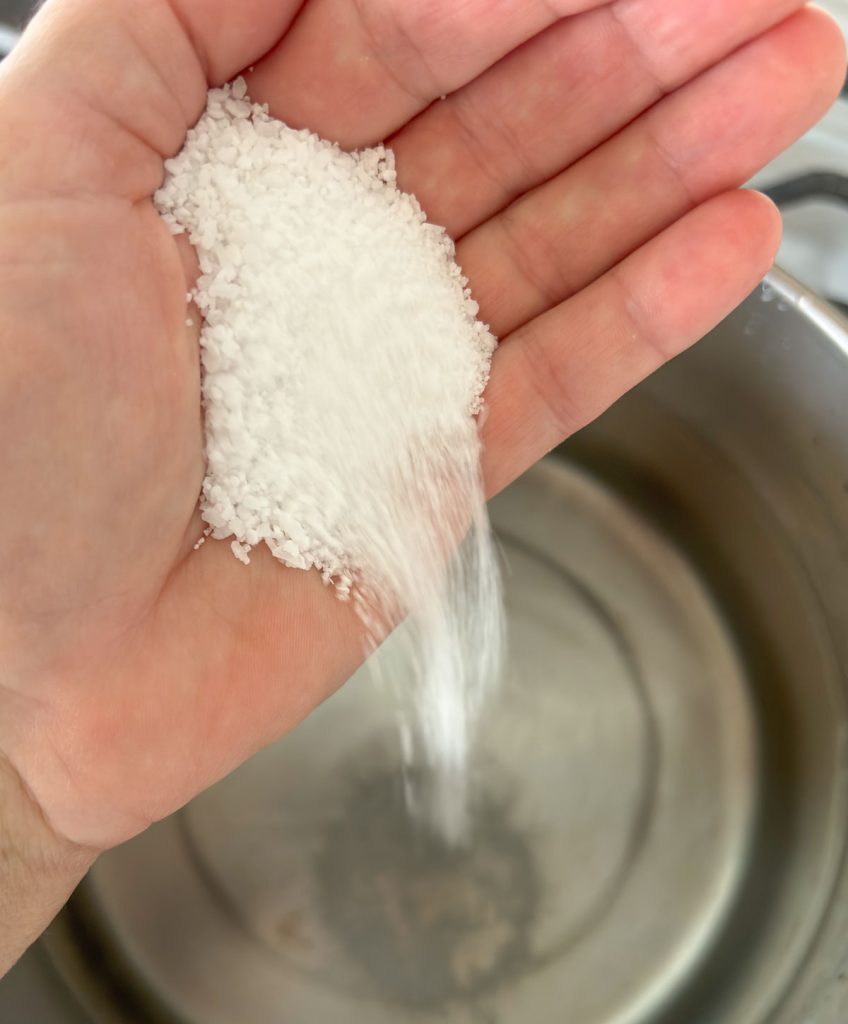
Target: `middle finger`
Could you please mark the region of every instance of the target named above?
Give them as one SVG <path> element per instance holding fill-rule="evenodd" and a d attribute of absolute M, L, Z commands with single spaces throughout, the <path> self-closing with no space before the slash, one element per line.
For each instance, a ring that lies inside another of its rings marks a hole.
<path fill-rule="evenodd" d="M 565 19 L 512 53 L 467 86 L 427 109 L 388 142 L 396 153 L 400 188 L 415 193 L 431 221 L 445 226 L 452 237 L 461 237 L 527 190 L 547 180 L 616 133 L 656 101 L 803 6 L 802 0 L 619 0 L 613 4 Z"/>

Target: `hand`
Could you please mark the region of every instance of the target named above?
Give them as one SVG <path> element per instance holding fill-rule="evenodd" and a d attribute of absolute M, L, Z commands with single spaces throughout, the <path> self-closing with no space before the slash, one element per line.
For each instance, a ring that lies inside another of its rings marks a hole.
<path fill-rule="evenodd" d="M 733 190 L 814 122 L 835 97 L 844 73 L 844 46 L 832 20 L 794 0 L 617 0 L 306 0 L 50 0 L 0 73 L 0 128 L 7 147 L 0 176 L 0 472 L 4 494 L 0 560 L 0 746 L 60 843 L 99 849 L 118 843 L 170 812 L 295 724 L 348 677 L 362 656 L 358 622 L 313 575 L 285 569 L 258 550 L 247 569 L 220 543 L 192 551 L 202 529 L 195 509 L 203 472 L 197 330 L 186 326 L 186 293 L 194 279 L 193 254 L 162 227 L 149 199 L 162 180 L 162 157 L 174 154 L 203 107 L 208 83 L 221 83 L 249 65 L 249 93 L 279 117 L 355 148 L 388 138 L 397 155 L 401 187 L 416 193 L 433 221 L 446 225 L 486 318 L 499 336 L 484 434 L 486 480 L 493 493 L 665 361 L 702 336 L 751 290 L 773 261 L 779 237 L 779 216 L 764 197 Z"/>

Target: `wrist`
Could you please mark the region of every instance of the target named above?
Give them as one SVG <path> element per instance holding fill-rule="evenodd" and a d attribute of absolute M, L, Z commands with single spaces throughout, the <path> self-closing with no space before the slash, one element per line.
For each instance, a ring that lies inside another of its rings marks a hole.
<path fill-rule="evenodd" d="M 12 764 L 0 750 L 0 920 L 3 924 L 0 934 L 0 977 L 10 967 L 52 920 L 96 858 L 97 851 L 71 842 L 55 832 Z"/>

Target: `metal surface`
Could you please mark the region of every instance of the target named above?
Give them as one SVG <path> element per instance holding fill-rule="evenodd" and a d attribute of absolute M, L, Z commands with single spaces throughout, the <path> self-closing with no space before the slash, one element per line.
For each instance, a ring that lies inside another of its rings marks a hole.
<path fill-rule="evenodd" d="M 675 551 L 583 474 L 553 461 L 531 473 L 493 508 L 508 566 L 512 661 L 507 689 L 487 718 L 477 764 L 478 828 L 469 851 L 453 853 L 415 831 L 404 808 L 392 702 L 365 677 L 354 680 L 300 729 L 172 819 L 100 862 L 86 886 L 86 898 L 149 985 L 186 1019 L 221 1022 L 289 1020 L 399 1021 L 407 1004 L 420 1016 L 456 1003 L 450 1017 L 466 1021 L 477 1002 L 515 1021 L 566 1001 L 575 1021 L 615 1018 L 633 1022 L 688 975 L 723 919 L 747 856 L 754 804 L 754 737 L 743 672 L 712 603 Z M 582 979 L 604 976 L 610 957 L 617 963 L 616 980 L 588 987 Z M 151 904 L 167 908 L 165 915 L 150 915 Z"/>
<path fill-rule="evenodd" d="M 91 1021 L 296 1024 L 317 1021 L 612 1024 L 836 1024 L 847 1019 L 848 879 L 845 872 L 848 634 L 848 331 L 827 309 L 779 274 L 706 341 L 653 378 L 494 502 L 492 511 L 504 548 L 512 648 L 508 685 L 488 716 L 475 769 L 478 832 L 468 850 L 450 852 L 413 830 L 403 810 L 392 702 L 365 677 L 354 680 L 299 729 L 173 817 L 100 860 L 43 946 Z"/>
<path fill-rule="evenodd" d="M 38 6 L 38 0 L 0 0 L 0 21 L 18 29 L 22 29 Z"/>
<path fill-rule="evenodd" d="M 35 6 L 33 0 L 0 0 L 0 59 L 7 55 L 16 44 L 20 33 L 30 16 Z"/>

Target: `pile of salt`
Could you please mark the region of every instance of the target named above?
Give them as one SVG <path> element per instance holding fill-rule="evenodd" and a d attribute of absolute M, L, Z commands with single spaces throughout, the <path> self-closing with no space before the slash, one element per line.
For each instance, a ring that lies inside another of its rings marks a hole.
<path fill-rule="evenodd" d="M 397 190 L 392 152 L 381 147 L 350 154 L 306 131 L 294 131 L 248 100 L 243 79 L 209 93 L 207 108 L 179 155 L 166 163 L 167 179 L 156 196 L 157 207 L 173 233 L 188 232 L 202 270 L 192 296 L 203 316 L 201 337 L 207 468 L 200 508 L 214 538 L 230 538 L 235 556 L 248 563 L 250 548 L 262 542 L 288 567 L 319 570 L 343 598 L 352 595 L 374 643 L 399 615 L 409 614 L 408 641 L 418 730 L 431 779 L 426 813 L 450 839 L 464 832 L 466 815 L 465 772 L 474 725 L 486 693 L 497 677 L 502 651 L 502 619 L 499 579 L 483 502 L 477 422 L 496 339 L 481 322 L 445 231 L 428 223 L 416 199 Z M 471 523 L 471 530 L 456 556 L 447 553 Z"/>

